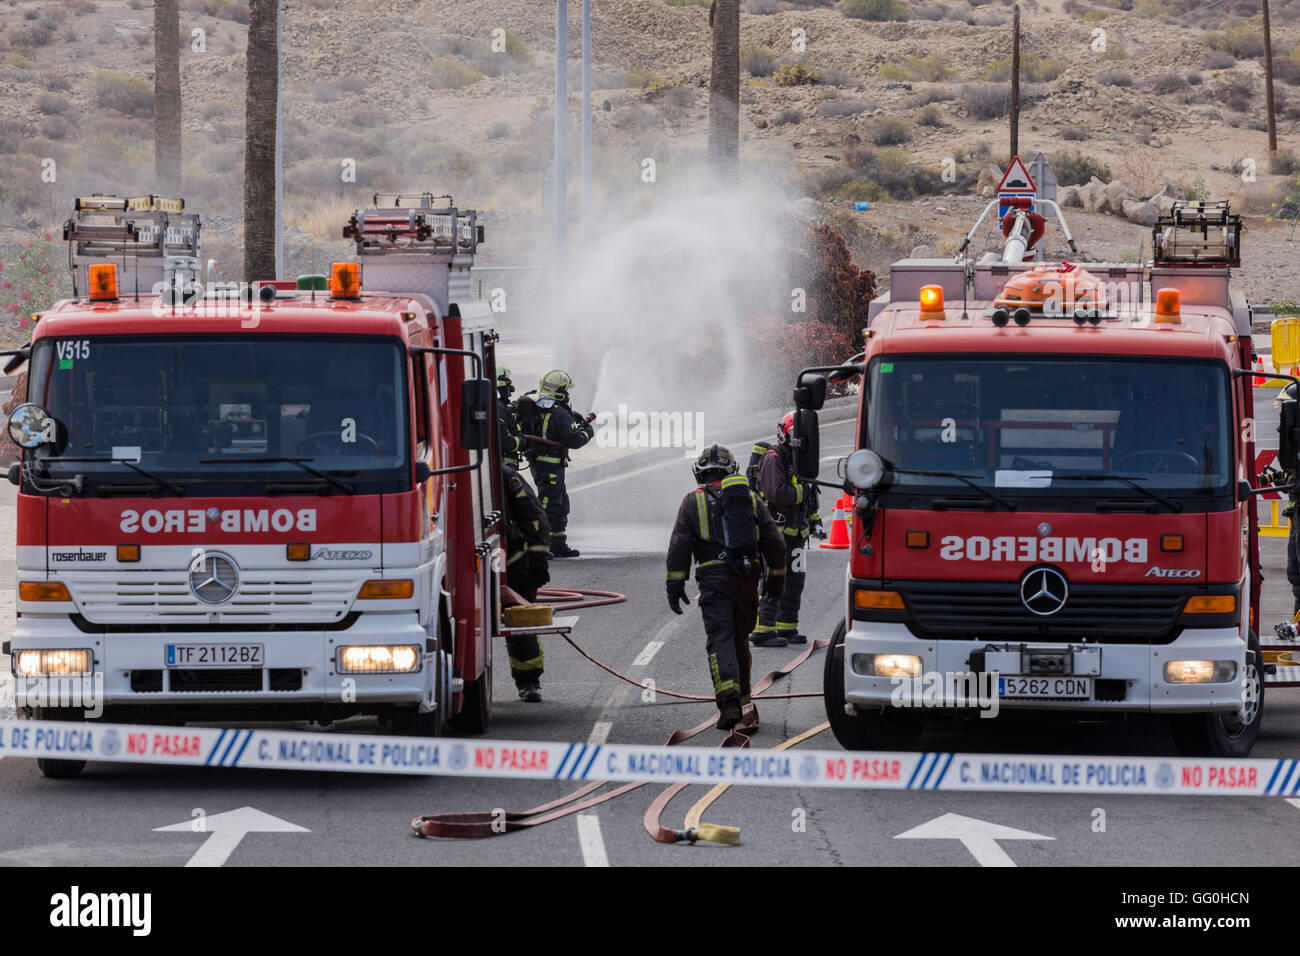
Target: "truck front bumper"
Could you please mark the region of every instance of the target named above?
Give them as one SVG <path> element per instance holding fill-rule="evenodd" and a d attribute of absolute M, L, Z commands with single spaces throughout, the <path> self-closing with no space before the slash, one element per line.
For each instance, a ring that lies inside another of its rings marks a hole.
<path fill-rule="evenodd" d="M 1099 672 L 1093 676 L 1094 688 L 1106 687 L 1108 695 L 1123 699 L 1095 699 L 1079 700 L 999 698 L 998 707 L 1013 710 L 1162 713 L 1237 712 L 1242 708 L 1246 645 L 1235 628 L 1193 628 L 1185 630 L 1169 644 L 1090 643 L 1086 647 L 1099 650 Z M 920 657 L 922 675 L 963 675 L 971 672 L 971 655 L 991 644 L 987 641 L 918 639 L 904 623 L 852 621 L 844 642 L 844 668 L 847 703 L 868 709 L 894 705 L 898 679 L 860 673 L 853 667 L 854 655 L 900 654 Z M 1237 661 L 1236 673 L 1231 680 L 1215 683 L 1169 683 L 1165 677 L 1165 663 L 1174 660 L 1208 660 Z M 1011 639 L 996 644 L 1025 644 L 1035 649 L 1067 646 Z M 963 709 L 976 706 L 974 701 L 962 705 Z"/>
<path fill-rule="evenodd" d="M 427 634 L 414 612 L 364 613 L 346 630 L 312 630 L 134 633 L 128 630 L 110 633 L 85 633 L 73 625 L 67 616 L 22 615 L 11 640 L 14 661 L 21 650 L 87 648 L 93 656 L 93 686 L 104 705 L 157 706 L 222 704 L 243 705 L 311 704 L 355 706 L 363 712 L 369 704 L 433 704 L 436 667 L 432 666 L 433 653 L 427 650 Z M 337 669 L 338 649 L 352 645 L 399 645 L 417 646 L 420 662 L 417 671 L 393 674 L 342 673 Z M 253 644 L 264 648 L 261 668 L 184 668 L 167 666 L 167 645 L 203 645 Z M 15 673 L 16 687 L 21 687 L 23 678 Z"/>

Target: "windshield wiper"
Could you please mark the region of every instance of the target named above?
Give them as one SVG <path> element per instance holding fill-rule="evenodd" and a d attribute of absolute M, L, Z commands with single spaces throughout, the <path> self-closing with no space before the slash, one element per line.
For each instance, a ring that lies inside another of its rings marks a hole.
<path fill-rule="evenodd" d="M 133 459 L 106 457 L 65 457 L 59 456 L 42 458 L 38 460 L 43 463 L 63 462 L 70 463 L 116 463 L 121 464 L 151 481 L 159 488 L 165 489 L 179 496 L 184 496 L 184 487 L 138 466 Z M 111 493 L 115 491 L 128 489 L 133 486 L 111 486 L 106 486 L 103 490 Z M 83 474 L 76 478 L 85 478 Z"/>
<path fill-rule="evenodd" d="M 263 464 L 284 463 L 293 464 L 302 470 L 348 494 L 354 494 L 357 490 L 355 485 L 341 480 L 327 473 L 310 467 L 307 463 L 315 460 L 313 458 L 267 457 L 249 457 L 239 458 L 202 459 L 199 463 L 204 465 L 218 463 L 249 464 Z"/>
<path fill-rule="evenodd" d="M 987 499 L 1002 505 L 1010 511 L 1014 511 L 1018 508 L 1015 503 L 976 483 L 973 478 L 978 476 L 970 476 L 949 472 L 912 470 L 895 468 L 886 461 L 887 468 L 897 474 L 905 474 L 924 477 L 939 477 L 959 480 Z"/>
<path fill-rule="evenodd" d="M 1183 510 L 1183 505 L 1179 502 L 1173 501 L 1141 486 L 1138 482 L 1146 480 L 1143 476 L 1123 476 L 1104 474 L 1052 474 L 1051 480 L 1084 481 L 1102 481 L 1111 480 L 1119 482 L 1153 500 L 1167 507 L 1176 514 Z M 1102 503 L 1098 501 L 1099 511 Z"/>

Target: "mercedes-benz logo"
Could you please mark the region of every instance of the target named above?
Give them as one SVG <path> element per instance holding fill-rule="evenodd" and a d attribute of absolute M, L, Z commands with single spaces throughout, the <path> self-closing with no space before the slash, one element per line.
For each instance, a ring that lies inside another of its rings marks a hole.
<path fill-rule="evenodd" d="M 1051 534 L 1052 528 L 1050 524 L 1046 522 L 1042 522 L 1037 527 L 1037 532 L 1041 538 Z"/>
<path fill-rule="evenodd" d="M 217 553 L 208 553 L 191 564 L 189 574 L 189 588 L 197 599 L 206 604 L 214 605 L 226 602 L 235 594 L 239 581 L 238 571 L 233 561 L 225 555 Z"/>
<path fill-rule="evenodd" d="M 1069 592 L 1067 580 L 1061 572 L 1049 567 L 1032 568 L 1022 579 L 1020 589 L 1022 603 L 1032 613 L 1038 616 L 1051 616 L 1063 608 L 1067 600 Z"/>

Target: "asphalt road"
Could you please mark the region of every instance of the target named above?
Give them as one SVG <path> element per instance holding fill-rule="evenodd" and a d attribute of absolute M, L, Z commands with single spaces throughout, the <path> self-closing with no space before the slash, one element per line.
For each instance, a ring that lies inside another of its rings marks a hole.
<path fill-rule="evenodd" d="M 975 865 L 983 864 L 1125 866 L 1294 864 L 1300 844 L 1300 808 L 1281 799 L 876 792 L 733 787 L 708 811 L 704 821 L 740 827 L 741 846 L 656 844 L 642 830 L 642 814 L 661 786 L 648 786 L 588 812 L 527 831 L 477 841 L 419 840 L 410 836 L 409 821 L 420 813 L 530 808 L 572 791 L 574 784 L 221 769 L 192 770 L 99 763 L 72 782 L 45 780 L 30 760 L 0 759 L 0 865 L 178 865 L 189 861 L 209 837 L 188 828 L 193 818 L 251 806 L 303 830 L 249 834 L 231 851 L 225 865 L 703 865 Z M 626 603 L 583 611 L 574 638 L 611 666 L 663 688 L 708 694 L 709 682 L 698 610 L 672 616 L 663 599 L 663 553 L 676 504 L 692 484 L 686 456 L 636 474 L 575 487 L 571 540 L 584 556 L 553 565 L 553 585 L 609 589 L 626 593 Z M 711 704 L 643 700 L 641 688 L 618 682 L 557 639 L 549 639 L 542 705 L 517 702 L 499 649 L 494 738 L 662 743 L 673 730 L 693 726 L 714 712 Z M 1114 724 L 979 720 L 932 725 L 918 749 L 1024 753 L 1173 755 L 1173 744 L 1163 723 L 1143 719 Z M 828 637 L 840 614 L 846 551 L 813 551 L 802 619 L 811 636 Z M 900 834 L 951 813 L 1024 832 L 1000 844 L 1007 857 L 975 856 L 955 839 L 899 839 Z M 1300 755 L 1300 690 L 1270 691 L 1257 757 Z M 826 719 L 820 698 L 761 703 L 763 726 L 753 745 L 767 748 Z M 1282 540 L 1267 539 L 1262 548 L 1267 571 L 1265 623 L 1286 615 Z M 776 689 L 821 691 L 821 651 Z M 822 454 L 832 459 L 850 449 L 851 424 L 826 426 Z M 755 649 L 755 677 L 793 658 L 798 648 Z M 692 786 L 672 803 L 662 821 L 676 828 L 705 788 Z M 338 732 L 375 732 L 377 724 L 360 718 L 337 726 Z M 839 747 L 827 731 L 805 745 L 827 750 Z M 711 729 L 692 743 L 714 747 L 724 735 Z M 722 436 L 740 453 L 756 435 Z"/>

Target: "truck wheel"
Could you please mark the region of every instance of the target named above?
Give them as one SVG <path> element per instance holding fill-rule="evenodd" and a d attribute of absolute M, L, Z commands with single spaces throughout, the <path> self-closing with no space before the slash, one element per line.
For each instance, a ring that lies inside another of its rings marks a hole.
<path fill-rule="evenodd" d="M 448 675 L 450 668 L 444 652 L 434 652 L 432 665 L 435 669 L 434 680 L 436 706 L 431 712 L 420 712 L 418 705 L 395 708 L 392 717 L 391 732 L 398 735 L 424 737 L 442 737 L 446 731 L 447 713 L 450 704 L 449 683 Z"/>
<path fill-rule="evenodd" d="M 45 758 L 37 758 L 37 766 L 47 779 L 68 779 L 76 777 L 83 771 L 86 765 L 86 760 L 69 760 Z M 76 722 L 85 721 L 78 708 L 34 708 L 34 719 Z"/>
<path fill-rule="evenodd" d="M 466 735 L 476 735 L 485 733 L 490 725 L 492 709 L 492 669 L 490 665 L 478 680 L 465 682 L 463 692 L 463 704 L 461 712 L 451 717 L 448 722 L 449 727 L 457 734 Z"/>
<path fill-rule="evenodd" d="M 824 701 L 828 720 L 836 740 L 847 750 L 901 750 L 910 748 L 919 739 L 924 728 L 924 721 L 915 715 L 899 713 L 895 708 L 885 707 L 852 715 L 845 713 L 844 643 L 847 625 L 841 620 L 834 633 L 824 664 Z"/>
<path fill-rule="evenodd" d="M 1171 718 L 1171 728 L 1176 748 L 1180 756 L 1241 758 L 1248 756 L 1259 734 L 1264 704 L 1264 682 L 1261 652 L 1257 636 L 1251 631 L 1248 641 L 1249 657 L 1246 667 L 1245 680 L 1247 688 L 1253 688 L 1253 701 L 1247 701 L 1246 721 L 1241 720 L 1236 713 L 1224 714 L 1220 713 L 1177 715 Z"/>

